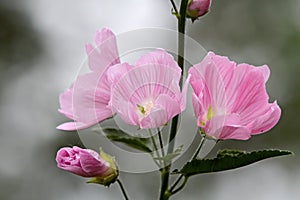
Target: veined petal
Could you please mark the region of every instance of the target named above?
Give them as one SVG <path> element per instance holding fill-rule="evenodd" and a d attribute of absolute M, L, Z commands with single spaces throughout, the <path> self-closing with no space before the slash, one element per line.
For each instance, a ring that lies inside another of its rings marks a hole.
<path fill-rule="evenodd" d="M 135 66 L 132 66 L 127 63 L 123 63 L 121 64 L 117 64 L 108 68 L 108 70 L 106 74 L 107 74 L 108 82 L 109 80 L 110 84 L 114 84 L 119 80 L 120 80 L 122 76 L 126 74 L 129 70 L 130 70 Z"/>
<path fill-rule="evenodd" d="M 204 84 L 207 89 L 207 95 L 209 95 L 211 101 L 211 105 L 214 109 L 219 111 L 221 113 L 225 113 L 226 111 L 226 103 L 227 99 L 225 94 L 225 90 L 226 84 L 225 85 L 222 78 L 222 74 L 220 72 L 220 66 L 215 64 L 214 60 L 213 59 L 214 55 L 211 51 L 203 60 L 202 62 L 193 66 L 188 72 L 192 74 L 191 81 L 190 81 L 194 89 L 196 87 L 197 83 L 200 79 Z"/>
<path fill-rule="evenodd" d="M 57 129 L 66 131 L 70 131 L 81 130 L 92 126 L 96 124 L 97 123 L 85 124 L 81 122 L 66 122 L 68 123 L 64 123 L 56 127 Z"/>
<path fill-rule="evenodd" d="M 154 109 L 145 117 L 141 120 L 140 124 L 140 128 L 144 129 L 155 128 L 159 127 L 167 123 L 167 112 L 163 109 L 159 108 L 155 108 L 157 109 Z"/>
<path fill-rule="evenodd" d="M 195 116 L 198 118 L 198 116 L 199 116 L 201 112 L 201 108 L 200 101 L 196 94 L 194 92 L 192 95 L 192 102 Z"/>
<path fill-rule="evenodd" d="M 71 119 L 75 120 L 75 122 L 66 123 L 59 126 L 56 128 L 63 130 L 73 130 L 86 128 L 96 124 L 101 121 L 112 116 L 112 112 L 108 105 L 110 97 L 110 89 L 106 82 L 95 72 L 90 73 L 79 76 L 70 89 L 67 89 L 60 97 L 60 103 L 61 107 L 59 111 L 64 114 Z"/>
<path fill-rule="evenodd" d="M 261 105 L 267 103 L 268 101 L 268 96 L 266 92 L 264 77 L 259 71 L 255 70 L 250 70 L 252 71 L 246 72 L 245 71 L 246 75 L 243 79 L 238 85 L 230 87 L 230 91 L 231 90 L 237 89 L 235 90 L 236 96 L 234 97 L 236 98 L 232 97 L 231 101 L 234 100 L 232 107 L 232 112 L 236 113 L 240 113 L 241 115 L 253 104 L 257 105 Z M 244 70 L 241 70 L 241 74 L 242 72 Z M 234 92 L 233 90 L 232 93 Z"/>
<path fill-rule="evenodd" d="M 165 110 L 167 114 L 167 119 L 168 121 L 172 118 L 177 115 L 182 111 L 180 107 L 180 103 L 169 96 L 165 94 L 161 94 L 156 100 L 154 104 L 156 106 Z M 163 121 L 162 121 L 161 125 L 165 124 L 167 122 Z"/>
<path fill-rule="evenodd" d="M 69 88 L 61 94 L 60 95 L 59 99 L 60 103 L 60 109 L 58 111 L 63 114 L 67 117 L 74 120 L 73 107 L 73 86 L 72 86 Z"/>
<path fill-rule="evenodd" d="M 186 108 L 186 98 L 189 82 L 190 82 L 191 74 L 188 74 L 188 76 L 183 86 L 180 100 L 180 107 L 181 111 L 185 110 Z"/>
<path fill-rule="evenodd" d="M 270 75 L 270 70 L 268 66 L 266 65 L 261 66 L 257 67 L 254 69 L 260 71 L 264 78 L 265 82 L 265 84 L 268 80 Z"/>
<path fill-rule="evenodd" d="M 111 30 L 107 29 L 97 30 L 95 37 L 95 41 L 97 46 L 94 49 L 91 44 L 87 44 L 86 47 L 86 51 L 88 55 L 89 65 L 92 71 L 97 71 L 101 73 L 101 74 L 105 72 L 108 67 L 116 64 L 120 63 L 118 51 L 116 42 L 116 38 L 114 34 Z"/>
<path fill-rule="evenodd" d="M 92 150 L 81 149 L 79 152 L 80 161 L 82 168 L 85 172 L 91 176 L 100 176 L 104 174 L 109 168 L 109 164 L 107 163 L 103 160 L 101 160 L 98 153 Z"/>
<path fill-rule="evenodd" d="M 146 100 L 151 99 L 155 99 L 161 94 L 166 94 L 174 98 L 179 99 L 180 94 L 179 83 L 175 84 L 173 78 L 175 73 L 172 69 L 158 65 L 152 65 L 146 66 L 136 67 L 124 75 L 117 83 L 113 88 L 112 95 L 112 99 L 111 97 L 113 107 L 119 112 L 126 113 L 123 109 L 128 109 L 123 106 L 124 102 L 130 102 L 136 105 L 140 105 Z"/>
<path fill-rule="evenodd" d="M 171 109 L 165 105 L 164 99 L 168 98 L 176 102 L 180 113 L 180 103 L 182 96 L 179 86 L 179 81 L 173 79 L 177 76 L 177 72 L 173 68 L 164 66 L 157 64 L 149 64 L 141 66 L 134 67 L 121 76 L 121 77 L 112 88 L 111 104 L 114 110 L 126 122 L 130 124 L 140 125 L 142 128 L 157 125 L 157 127 L 162 125 L 168 121 L 168 114 L 166 109 L 172 112 L 178 108 Z M 162 116 L 157 118 L 159 112 Z M 161 95 L 167 95 L 162 97 L 158 99 Z M 154 115 L 156 119 L 153 118 Z"/>
<path fill-rule="evenodd" d="M 213 62 L 215 67 L 217 68 L 225 88 L 227 88 L 234 74 L 234 71 L 236 67 L 236 63 L 232 61 L 230 61 L 228 57 L 224 56 L 220 56 L 213 53 L 214 52 L 209 52 L 208 55 Z"/>
<path fill-rule="evenodd" d="M 192 75 L 191 84 L 194 90 L 193 101 L 194 110 L 197 118 L 197 123 L 204 131 L 208 135 L 216 139 L 236 139 L 245 140 L 250 138 L 251 134 L 258 134 L 270 130 L 279 120 L 281 113 L 280 107 L 276 103 L 268 104 L 268 96 L 265 85 L 270 75 L 270 71 L 267 65 L 256 67 L 245 63 L 237 65 L 226 57 L 218 56 L 210 51 L 202 62 L 192 67 L 189 71 Z"/>
<path fill-rule="evenodd" d="M 274 103 L 270 104 L 264 109 L 265 113 L 261 115 L 257 115 L 257 116 L 253 122 L 249 126 L 251 129 L 252 134 L 258 134 L 263 133 L 270 130 L 272 128 L 277 124 L 280 118 L 281 114 L 281 110 L 276 101 Z"/>
<path fill-rule="evenodd" d="M 111 116 L 112 116 L 112 112 L 107 106 L 110 99 L 110 90 L 109 86 L 105 86 L 105 82 L 101 81 L 101 77 L 99 78 L 98 74 L 94 72 L 80 76 L 74 84 L 73 105 L 73 111 L 76 117 L 76 121 L 79 121 L 87 124 L 93 122 L 99 122 Z"/>
<path fill-rule="evenodd" d="M 224 139 L 222 140 L 229 139 L 246 140 L 250 138 L 251 136 L 250 130 L 246 127 L 242 125 L 241 126 L 240 117 L 236 114 L 231 114 L 229 115 L 225 115 L 212 117 L 212 118 L 208 123 L 205 128 L 205 133 L 211 137 L 217 139 Z"/>
<path fill-rule="evenodd" d="M 142 56 L 141 57 L 136 63 L 136 66 L 140 66 L 152 64 L 157 64 L 165 67 L 169 67 L 176 71 L 177 72 L 177 76 L 174 76 L 175 80 L 180 80 L 181 72 L 182 71 L 175 60 L 174 60 L 173 56 L 166 52 L 166 51 L 162 49 L 158 49 L 154 51 L 146 54 Z"/>
<path fill-rule="evenodd" d="M 137 113 L 139 112 L 138 107 L 135 105 L 133 105 L 129 102 L 123 102 L 123 106 L 118 109 L 115 109 L 115 111 L 120 118 L 127 124 L 135 126 L 138 126 L 140 121 L 139 122 L 139 117 Z"/>
<path fill-rule="evenodd" d="M 230 139 L 239 140 L 248 140 L 251 136 L 250 131 L 247 127 L 243 126 L 230 126 L 228 125 L 223 127 L 221 133 L 219 137 L 219 139 L 224 140 Z"/>

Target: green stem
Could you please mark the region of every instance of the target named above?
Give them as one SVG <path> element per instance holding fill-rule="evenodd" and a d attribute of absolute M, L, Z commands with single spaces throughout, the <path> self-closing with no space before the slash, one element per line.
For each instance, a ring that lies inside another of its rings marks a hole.
<path fill-rule="evenodd" d="M 205 136 L 203 136 L 197 149 L 191 160 L 197 159 L 196 158 L 200 152 L 200 150 L 201 150 L 206 139 Z M 180 175 L 177 179 L 172 186 L 170 190 L 173 195 L 173 192 L 172 192 L 183 177 L 183 175 Z"/>
<path fill-rule="evenodd" d="M 162 147 L 164 147 L 161 133 L 160 129 L 158 127 L 157 131 L 158 129 L 158 134 L 159 138 L 160 146 L 162 153 L 162 157 L 166 156 L 165 155 L 164 148 Z"/>
<path fill-rule="evenodd" d="M 156 152 L 158 157 L 159 157 L 158 150 L 158 148 L 156 142 L 154 138 L 154 136 L 151 130 L 152 129 L 149 129 L 150 137 L 153 144 L 154 149 Z"/>
<path fill-rule="evenodd" d="M 159 140 L 161 151 L 162 158 L 163 157 L 165 157 L 165 153 L 164 148 L 162 137 L 160 129 L 158 127 L 157 131 L 158 131 Z M 166 161 L 164 160 L 163 160 L 163 165 L 164 163 L 163 167 L 167 166 L 166 165 Z"/>
<path fill-rule="evenodd" d="M 186 177 L 184 177 L 184 180 L 180 187 L 179 187 L 175 190 L 171 192 L 171 195 L 173 195 L 177 193 L 178 192 L 183 189 L 186 184 L 188 180 L 188 178 Z"/>
<path fill-rule="evenodd" d="M 172 192 L 180 181 L 183 177 L 183 175 L 180 175 L 170 189 L 171 193 Z"/>
<path fill-rule="evenodd" d="M 195 153 L 193 157 L 192 156 L 192 160 L 196 159 L 204 143 L 206 139 L 205 137 L 206 136 L 202 137 L 198 148 Z"/>
<path fill-rule="evenodd" d="M 124 187 L 122 183 L 119 179 L 117 179 L 117 183 L 118 183 L 123 195 L 125 200 L 129 200 L 128 196 L 127 195 Z"/>
<path fill-rule="evenodd" d="M 178 61 L 177 59 L 178 64 L 182 70 L 182 71 L 184 75 L 184 47 L 185 41 L 184 43 L 185 37 L 186 13 L 187 11 L 188 1 L 190 0 L 182 0 L 181 3 L 179 12 L 179 16 L 177 16 L 178 22 Z M 171 194 L 168 190 L 169 182 L 169 178 L 171 166 L 171 162 L 170 165 L 164 167 L 161 172 L 161 185 L 160 200 L 168 200 L 171 195 Z M 169 143 L 167 153 L 168 154 L 172 153 L 174 149 L 175 141 L 175 137 L 177 133 L 178 124 L 179 118 L 179 114 L 172 119 L 172 120 L 169 139 Z M 172 5 L 175 2 L 171 1 Z"/>
<path fill-rule="evenodd" d="M 156 154 L 156 157 L 158 158 L 161 156 L 159 154 L 157 145 L 153 134 L 151 130 L 152 129 L 149 129 L 150 137 L 153 144 L 154 149 Z M 156 165 L 160 168 L 161 168 L 161 160 L 159 164 L 155 159 L 153 159 Z M 152 159 L 154 156 L 152 152 L 152 154 Z"/>
<path fill-rule="evenodd" d="M 184 52 L 185 36 L 186 18 L 186 13 L 188 4 L 188 0 L 182 0 L 180 10 L 180 15 L 178 19 L 178 60 L 178 64 L 183 71 L 184 69 Z"/>
<path fill-rule="evenodd" d="M 170 0 L 171 3 L 173 7 L 175 13 L 178 14 L 178 12 L 175 2 L 172 0 Z"/>

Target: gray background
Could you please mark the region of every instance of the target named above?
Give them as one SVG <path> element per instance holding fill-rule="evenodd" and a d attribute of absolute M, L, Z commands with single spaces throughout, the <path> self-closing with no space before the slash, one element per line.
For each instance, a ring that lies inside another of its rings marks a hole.
<path fill-rule="evenodd" d="M 56 167 L 55 158 L 56 150 L 61 146 L 81 145 L 77 134 L 57 131 L 55 127 L 60 123 L 67 120 L 57 112 L 58 106 L 58 96 L 75 78 L 81 63 L 85 59 L 84 44 L 92 41 L 95 30 L 104 27 L 109 27 L 116 33 L 144 27 L 158 27 L 176 29 L 176 20 L 170 13 L 171 6 L 168 0 L 135 0 L 117 1 L 91 0 L 87 1 L 73 0 L 26 0 L 22 1 L 12 0 L 0 1 L 0 160 L 0 200 L 41 200 L 121 199 L 118 188 L 115 184 L 108 189 L 94 185 L 85 185 L 84 179 L 65 172 Z M 268 89 L 272 102 L 276 97 L 283 110 L 282 117 L 278 125 L 269 133 L 254 137 L 248 141 L 228 141 L 218 144 L 213 151 L 214 152 L 221 148 L 238 148 L 247 150 L 265 148 L 277 148 L 293 150 L 298 155 L 300 151 L 299 145 L 300 81 L 299 77 L 300 27 L 300 0 L 233 0 L 219 1 L 215 0 L 212 5 L 211 12 L 200 21 L 187 24 L 187 34 L 199 42 L 208 50 L 212 50 L 221 55 L 227 55 L 238 62 L 246 62 L 256 65 L 268 64 L 271 69 L 271 77 L 268 83 Z M 296 200 L 300 195 L 299 189 L 300 183 L 299 158 L 297 156 L 267 160 L 248 167 L 232 171 L 195 177 L 191 178 L 185 190 L 172 199 L 247 200 L 279 200 L 283 199 Z M 159 185 L 159 174 L 155 172 L 144 174 L 120 174 L 132 199 L 155 199 Z"/>

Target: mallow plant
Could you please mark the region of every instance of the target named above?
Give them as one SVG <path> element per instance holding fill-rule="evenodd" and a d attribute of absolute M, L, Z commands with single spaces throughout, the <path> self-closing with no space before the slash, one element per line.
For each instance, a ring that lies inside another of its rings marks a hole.
<path fill-rule="evenodd" d="M 71 120 L 60 125 L 56 128 L 65 131 L 83 130 L 117 116 L 125 123 L 136 128 L 149 131 L 149 139 L 141 139 L 124 132 L 116 127 L 103 130 L 112 142 L 120 142 L 138 151 L 142 151 L 150 154 L 161 176 L 160 189 L 157 194 L 153 194 L 153 199 L 167 200 L 183 189 L 191 176 L 228 170 L 242 167 L 267 158 L 293 154 L 289 151 L 270 149 L 248 152 L 236 150 L 220 150 L 214 158 L 198 158 L 199 153 L 207 140 L 212 140 L 219 142 L 226 140 L 247 140 L 252 136 L 267 132 L 277 124 L 281 115 L 281 109 L 276 101 L 270 103 L 266 88 L 266 83 L 270 75 L 270 69 L 267 65 L 255 66 L 246 63 L 238 64 L 227 57 L 208 52 L 204 59 L 199 63 L 193 63 L 185 72 L 184 63 L 185 29 L 187 20 L 195 21 L 202 18 L 210 10 L 211 0 L 181 0 L 179 7 L 171 0 L 172 13 L 178 21 L 178 51 L 176 60 L 172 55 L 162 48 L 155 49 L 143 55 L 133 63 L 121 62 L 116 37 L 112 30 L 105 28 L 97 31 L 95 35 L 95 47 L 91 44 L 86 44 L 86 50 L 90 72 L 79 75 L 72 85 L 59 96 L 60 106 L 59 112 Z M 74 146 L 75 147 L 63 147 L 57 152 L 56 161 L 59 168 L 89 179 L 86 182 L 109 186 L 114 183 L 118 183 L 125 199 L 131 199 L 120 179 L 119 175 L 122 171 L 113 155 L 106 154 L 101 148 L 99 152 Z M 186 109 L 188 95 L 191 95 L 194 112 L 194 122 L 197 126 L 201 140 L 193 155 L 181 168 L 174 168 L 172 161 L 180 152 L 174 146 L 178 130 L 179 116 Z M 166 141 L 161 129 L 166 125 L 170 126 Z M 187 93 L 188 87 L 192 87 L 192 94 Z M 152 134 L 152 130 L 157 130 L 157 135 Z"/>

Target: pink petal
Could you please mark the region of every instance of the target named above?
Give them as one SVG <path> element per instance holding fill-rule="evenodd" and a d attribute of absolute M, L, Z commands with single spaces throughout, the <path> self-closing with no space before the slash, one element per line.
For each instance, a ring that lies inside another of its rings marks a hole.
<path fill-rule="evenodd" d="M 232 112 L 239 113 L 242 115 L 249 110 L 250 106 L 253 110 L 253 105 L 259 105 L 255 107 L 258 109 L 263 104 L 268 102 L 268 96 L 266 92 L 264 77 L 263 76 L 259 71 L 255 70 L 250 70 L 252 71 L 245 72 L 245 77 L 237 84 L 239 85 L 233 85 L 230 88 L 232 94 L 235 91 L 236 94 L 235 97 L 230 97 L 230 100 L 235 102 L 230 103 L 234 105 L 232 105 Z M 241 66 L 237 68 L 236 73 L 243 73 L 244 70 L 243 70 L 242 66 Z"/>
<path fill-rule="evenodd" d="M 163 109 L 161 109 L 157 108 L 159 109 L 154 109 L 145 117 L 141 120 L 140 124 L 140 128 L 143 129 L 156 128 L 161 126 L 167 123 L 167 112 Z"/>
<path fill-rule="evenodd" d="M 246 127 L 242 125 L 240 121 L 240 117 L 236 114 L 230 114 L 232 115 L 227 115 L 217 116 L 213 117 L 207 124 L 205 128 L 206 132 L 206 134 L 216 139 L 223 139 L 221 140 L 229 139 L 246 140 L 250 138 L 251 137 L 250 130 Z"/>
<path fill-rule="evenodd" d="M 127 63 L 123 63 L 121 64 L 117 64 L 113 66 L 109 67 L 108 71 L 107 72 L 108 81 L 113 85 L 114 84 L 119 81 L 122 77 L 124 75 L 131 69 L 134 67 L 132 66 Z"/>
<path fill-rule="evenodd" d="M 186 108 L 186 98 L 189 82 L 190 82 L 191 74 L 189 74 L 183 86 L 180 100 L 180 107 L 181 111 L 185 110 Z"/>
<path fill-rule="evenodd" d="M 156 100 L 155 102 L 155 106 L 157 106 L 159 108 L 164 109 L 167 115 L 167 121 L 168 121 L 172 118 L 177 115 L 181 112 L 180 103 L 177 101 L 173 99 L 169 96 L 165 94 L 161 94 Z M 162 120 L 161 125 L 163 125 L 167 122 Z"/>
<path fill-rule="evenodd" d="M 200 101 L 198 97 L 197 97 L 195 93 L 193 93 L 192 96 L 192 102 L 195 116 L 198 117 L 200 115 L 201 111 Z"/>
<path fill-rule="evenodd" d="M 198 12 L 197 16 L 201 16 L 203 15 L 209 11 L 211 1 L 209 0 L 192 0 L 190 4 L 189 5 L 188 9 L 191 10 L 197 10 Z"/>
<path fill-rule="evenodd" d="M 179 83 L 174 82 L 174 78 L 177 74 L 174 70 L 168 67 L 163 67 L 158 65 L 150 64 L 152 65 L 136 67 L 128 72 L 121 78 L 113 88 L 112 91 L 111 103 L 116 112 L 121 114 L 124 117 L 130 113 L 128 110 L 130 105 L 141 105 L 145 101 L 151 99 L 155 99 L 161 94 L 165 94 L 175 99 L 180 100 L 180 92 Z M 125 121 L 131 121 L 130 119 Z M 129 118 L 129 116 L 126 117 Z"/>
<path fill-rule="evenodd" d="M 226 103 L 227 99 L 225 93 L 226 82 L 223 82 L 223 78 L 222 75 L 227 74 L 231 74 L 225 70 L 220 70 L 222 66 L 222 65 L 218 64 L 218 65 L 215 64 L 214 59 L 218 61 L 219 63 L 218 56 L 216 59 L 215 56 L 212 52 L 209 52 L 209 53 L 204 59 L 202 62 L 192 67 L 189 72 L 190 73 L 192 74 L 191 81 L 192 86 L 195 85 L 196 81 L 202 80 L 206 87 L 211 100 L 211 106 L 215 108 L 217 110 L 222 110 L 224 113 L 226 110 Z M 231 67 L 232 69 L 233 63 L 230 63 L 229 64 Z"/>
<path fill-rule="evenodd" d="M 139 125 L 139 118 L 137 114 L 137 113 L 141 111 L 139 111 L 137 106 L 132 104 L 129 102 L 124 102 L 122 109 L 118 109 L 117 115 L 126 123 L 130 125 L 137 126 Z"/>
<path fill-rule="evenodd" d="M 226 126 L 222 128 L 222 131 L 219 137 L 219 139 L 224 140 L 230 139 L 241 140 L 247 140 L 251 137 L 250 132 L 248 128 L 243 126 Z"/>
<path fill-rule="evenodd" d="M 92 45 L 88 44 L 86 45 L 86 49 L 88 56 L 90 69 L 94 71 L 98 71 L 101 74 L 110 66 L 120 63 L 118 51 L 116 42 L 116 38 L 112 31 L 108 29 L 97 30 L 95 37 L 95 41 L 97 45 L 96 48 L 93 48 Z"/>
<path fill-rule="evenodd" d="M 105 162 L 107 161 L 101 160 L 101 159 L 98 153 L 92 150 L 85 149 L 81 149 L 79 153 L 80 161 L 83 171 L 89 175 L 89 176 L 94 177 L 100 176 L 104 174 L 109 168 L 109 164 Z"/>
<path fill-rule="evenodd" d="M 161 49 L 157 49 L 157 50 L 146 54 L 142 56 L 141 57 L 136 63 L 136 66 L 140 66 L 152 64 L 157 64 L 164 67 L 169 67 L 174 70 L 177 72 L 174 74 L 178 75 L 174 77 L 176 80 L 180 80 L 181 72 L 181 70 L 177 63 L 174 59 L 173 56 L 166 52 L 165 50 Z"/>
<path fill-rule="evenodd" d="M 231 80 L 234 75 L 234 71 L 236 67 L 236 63 L 232 61 L 230 61 L 228 57 L 216 55 L 212 52 L 209 52 L 208 54 L 213 62 L 215 67 L 217 68 L 225 88 L 227 88 Z"/>
<path fill-rule="evenodd" d="M 65 148 L 61 148 L 57 153 L 56 158 L 57 166 L 60 168 L 68 171 L 81 176 L 86 176 L 86 174 L 82 169 L 80 163 L 78 159 L 77 153 L 72 150 L 74 149 L 67 147 L 63 147 Z"/>
<path fill-rule="evenodd" d="M 266 65 L 262 65 L 264 66 L 256 67 L 256 70 L 260 71 L 262 74 L 264 78 L 266 84 L 267 80 L 268 81 L 270 74 L 270 70 L 268 66 Z"/>
<path fill-rule="evenodd" d="M 115 38 L 115 34 L 109 29 L 108 28 L 104 28 L 96 31 L 94 39 L 97 45 L 98 46 L 102 45 L 106 40 L 113 38 Z"/>
<path fill-rule="evenodd" d="M 68 123 L 64 123 L 56 127 L 57 129 L 67 131 L 81 130 L 92 126 L 96 124 L 97 123 L 85 124 L 81 122 L 66 122 Z"/>
<path fill-rule="evenodd" d="M 73 108 L 73 99 L 72 101 L 73 95 L 73 86 L 70 87 L 72 88 L 67 89 L 64 93 L 60 94 L 59 100 L 60 102 L 60 107 L 59 112 L 63 114 L 67 117 L 71 119 L 74 119 Z"/>
<path fill-rule="evenodd" d="M 93 45 L 92 45 L 89 43 L 88 42 L 85 46 L 86 52 L 88 56 L 91 52 L 92 54 L 92 52 L 94 49 Z"/>
<path fill-rule="evenodd" d="M 261 115 L 257 115 L 257 116 L 253 122 L 249 126 L 252 130 L 251 129 L 252 134 L 258 134 L 263 133 L 268 131 L 275 126 L 278 122 L 280 118 L 281 114 L 281 110 L 276 101 L 273 103 L 268 105 L 265 109 L 261 108 L 262 109 L 266 112 L 265 113 Z"/>
<path fill-rule="evenodd" d="M 108 85 L 103 81 L 99 80 L 99 75 L 93 71 L 92 73 L 86 74 L 78 77 L 77 81 L 74 83 L 73 106 L 75 116 L 77 117 L 76 120 L 82 122 L 86 124 L 96 123 L 101 121 L 112 116 L 112 112 L 111 109 L 107 108 L 108 103 L 110 99 L 110 89 Z"/>

